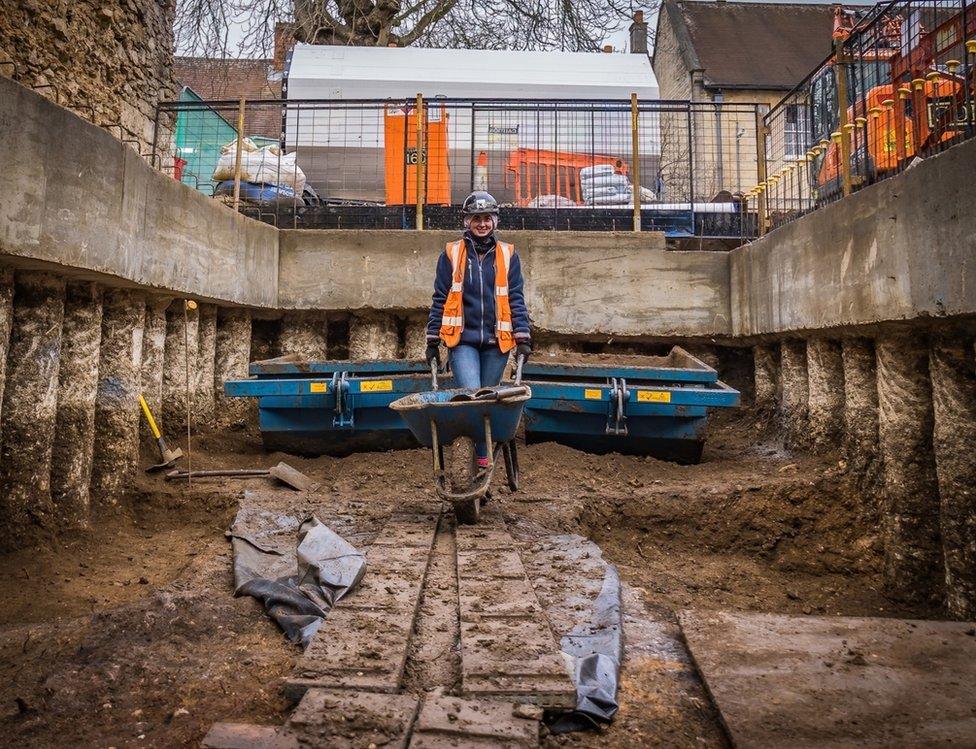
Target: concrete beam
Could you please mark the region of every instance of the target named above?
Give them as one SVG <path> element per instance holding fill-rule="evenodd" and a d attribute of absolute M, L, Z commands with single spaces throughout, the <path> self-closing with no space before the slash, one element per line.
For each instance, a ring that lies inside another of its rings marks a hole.
<path fill-rule="evenodd" d="M 277 306 L 277 228 L 245 217 L 152 168 L 130 148 L 107 132 L 7 78 L 0 77 L 0 163 L 4 163 L 4 209 L 0 214 L 0 252 L 25 263 L 46 263 L 70 275 L 101 273 L 119 281 L 211 299 L 258 306 Z M 57 179 L 37 178 L 57 174 Z"/>
<path fill-rule="evenodd" d="M 764 237 L 731 252 L 732 333 L 743 336 L 858 325 L 920 317 L 976 314 L 976 211 L 972 211 L 972 176 L 976 168 L 976 140 L 969 140 L 891 179 L 885 180 L 779 228 Z"/>
<path fill-rule="evenodd" d="M 95 410 L 99 378 L 99 358 L 103 313 L 103 292 L 95 283 L 69 283 L 66 289 L 59 377 L 57 414 L 51 470 L 51 489 L 54 506 L 59 522 L 69 527 L 83 527 L 90 521 L 90 487 L 95 435 Z"/>
<path fill-rule="evenodd" d="M 6 384 L 2 412 L 2 441 L 0 445 L 0 520 L 4 528 L 0 536 L 0 548 L 7 550 L 17 547 L 30 532 L 39 526 L 49 526 L 52 522 L 50 482 L 52 451 L 57 410 L 58 378 L 62 341 L 61 332 L 64 308 L 64 281 L 48 274 L 24 273 L 16 276 Z"/>
<path fill-rule="evenodd" d="M 662 336 L 705 337 L 728 335 L 731 331 L 727 256 L 721 253 L 665 252 L 663 234 L 612 232 L 504 231 L 502 237 L 516 245 L 521 257 L 526 286 L 526 300 L 535 325 L 539 330 L 573 335 Z M 457 232 L 437 231 L 281 231 L 279 303 L 285 309 L 325 309 L 419 311 L 429 307 L 436 261 L 446 243 L 457 239 Z"/>

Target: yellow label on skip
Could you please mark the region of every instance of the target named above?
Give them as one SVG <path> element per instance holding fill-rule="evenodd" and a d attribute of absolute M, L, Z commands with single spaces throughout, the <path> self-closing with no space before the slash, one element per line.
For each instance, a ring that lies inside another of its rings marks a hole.
<path fill-rule="evenodd" d="M 393 390 L 393 384 L 392 380 L 379 380 L 375 381 L 362 381 L 360 384 L 360 392 L 389 392 Z"/>
<path fill-rule="evenodd" d="M 599 389 L 584 389 L 584 398 L 591 400 L 602 400 L 602 391 Z"/>
<path fill-rule="evenodd" d="M 327 383 L 321 382 L 313 382 L 309 385 L 311 393 L 328 393 L 328 387 Z"/>
<path fill-rule="evenodd" d="M 637 398 L 638 402 L 646 402 L 671 403 L 671 393 L 667 391 L 648 391 L 642 390 L 637 392 Z"/>

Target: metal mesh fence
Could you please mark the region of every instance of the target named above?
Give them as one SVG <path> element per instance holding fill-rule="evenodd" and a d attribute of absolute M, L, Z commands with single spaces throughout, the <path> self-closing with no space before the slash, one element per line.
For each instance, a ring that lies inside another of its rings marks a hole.
<path fill-rule="evenodd" d="M 965 0 L 900 0 L 872 8 L 859 18 L 839 12 L 835 20 L 835 51 L 767 114 L 760 137 L 765 139 L 765 173 L 747 195 L 767 214 L 767 226 L 777 226 L 875 182 L 889 177 L 975 134 L 976 122 L 973 94 L 976 45 L 976 8 Z"/>
<path fill-rule="evenodd" d="M 183 102 L 160 104 L 159 113 L 175 115 L 177 124 L 172 143 L 154 143 L 153 162 L 175 178 L 258 219 L 293 228 L 457 228 L 460 202 L 474 189 L 490 190 L 504 207 L 504 225 L 525 229 L 662 230 L 674 236 L 752 237 L 756 232 L 756 210 L 743 203 L 740 195 L 758 181 L 759 151 L 757 105 L 652 101 L 560 101 L 431 99 L 379 101 L 289 100 Z M 281 126 L 276 138 L 249 133 L 246 126 L 258 109 L 277 112 Z"/>

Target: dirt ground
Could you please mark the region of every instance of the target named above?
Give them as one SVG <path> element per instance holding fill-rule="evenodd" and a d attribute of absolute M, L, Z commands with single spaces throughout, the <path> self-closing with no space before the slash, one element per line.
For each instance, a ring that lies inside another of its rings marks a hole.
<path fill-rule="evenodd" d="M 548 443 L 522 448 L 523 488 L 517 496 L 499 488 L 496 497 L 517 537 L 527 543 L 546 534 L 575 533 L 591 538 L 618 568 L 626 589 L 627 626 L 647 627 L 648 652 L 627 650 L 617 721 L 603 733 L 547 737 L 547 744 L 590 746 L 723 746 L 725 741 L 714 710 L 681 650 L 674 610 L 694 608 L 853 615 L 936 617 L 937 609 L 899 607 L 880 595 L 879 542 L 872 500 L 855 489 L 841 460 L 787 454 L 766 438 L 762 424 L 741 412 L 714 419 L 703 463 L 689 467 L 635 457 L 589 455 Z M 215 720 L 280 724 L 290 709 L 279 688 L 299 657 L 252 599 L 233 599 L 230 546 L 223 536 L 245 487 L 268 488 L 267 480 L 197 482 L 191 487 L 165 483 L 158 475 L 142 477 L 128 509 L 103 518 L 94 528 L 0 558 L 0 729 L 8 746 L 176 746 L 196 744 Z M 302 502 L 325 522 L 344 513 L 365 514 L 379 519 L 404 508 L 436 508 L 428 453 L 419 450 L 309 459 L 264 454 L 257 433 L 243 430 L 200 436 L 193 441 L 193 468 L 267 466 L 283 458 L 321 483 L 318 491 Z M 444 651 L 443 642 L 413 649 L 408 668 L 411 685 L 423 689 L 454 678 L 455 668 L 422 665 Z M 283 503 L 296 501 L 282 488 Z M 451 576 L 448 561 L 438 574 Z"/>

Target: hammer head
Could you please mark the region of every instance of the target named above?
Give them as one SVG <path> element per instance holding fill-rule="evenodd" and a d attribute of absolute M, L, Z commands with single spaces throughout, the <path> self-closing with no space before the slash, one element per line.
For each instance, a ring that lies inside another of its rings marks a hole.
<path fill-rule="evenodd" d="M 157 472 L 173 465 L 177 460 L 183 456 L 183 452 L 181 448 L 177 448 L 173 450 L 167 448 L 161 453 L 162 462 L 149 466 L 146 470 L 147 473 Z"/>

